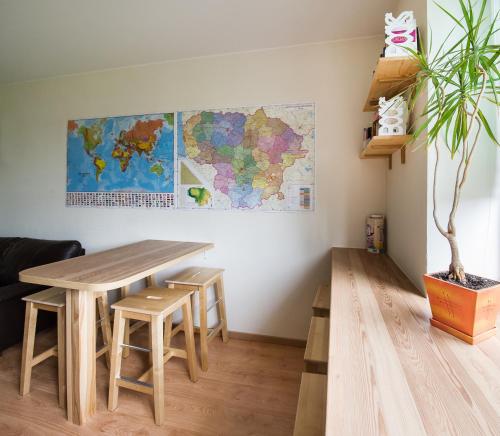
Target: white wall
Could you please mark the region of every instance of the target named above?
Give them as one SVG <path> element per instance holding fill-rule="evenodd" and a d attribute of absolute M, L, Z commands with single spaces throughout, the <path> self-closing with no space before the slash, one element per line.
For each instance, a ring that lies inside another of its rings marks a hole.
<path fill-rule="evenodd" d="M 0 88 L 0 234 L 59 239 L 72 238 L 80 240 L 90 252 L 148 238 L 183 240 L 213 241 L 217 247 L 195 262 L 227 268 L 226 289 L 229 324 L 231 330 L 305 339 L 311 311 L 310 307 L 316 285 L 327 280 L 329 272 L 329 247 L 334 246 L 364 247 L 364 216 L 374 211 L 385 212 L 385 161 L 358 159 L 362 130 L 370 117 L 361 113 L 372 70 L 382 44 L 381 37 L 181 61 L 10 85 Z M 66 152 L 66 123 L 68 119 L 208 108 L 221 108 L 312 101 L 316 103 L 316 210 L 312 213 L 282 213 L 65 208 Z"/>
<path fill-rule="evenodd" d="M 462 259 L 466 272 L 500 280 L 500 148 L 493 144 L 486 134 L 482 134 L 470 167 L 469 175 L 462 194 L 460 206 L 457 215 L 457 235 Z M 447 219 L 451 206 L 451 199 L 459 156 L 452 161 L 443 147 L 439 170 L 437 197 L 439 215 L 446 228 Z M 427 239 L 428 243 L 428 271 L 446 270 L 450 262 L 450 252 L 447 240 L 440 235 L 434 225 L 431 208 L 429 206 Z M 428 24 L 432 30 L 435 41 L 446 37 L 448 28 L 453 25 L 452 21 L 442 13 L 434 3 L 430 1 L 428 7 Z M 499 122 L 498 113 L 491 104 L 485 104 L 483 108 L 493 127 L 499 131 Z M 459 4 L 454 0 L 441 0 L 439 3 L 456 14 L 460 14 Z M 430 176 L 433 170 L 435 159 L 433 149 L 429 155 L 428 169 Z M 429 205 L 432 200 L 432 181 L 429 177 Z M 487 10 L 493 12 L 493 5 Z M 433 48 L 437 48 L 439 44 L 435 43 Z M 456 39 L 460 36 L 457 30 Z"/>
<path fill-rule="evenodd" d="M 427 157 L 426 152 L 416 145 L 408 147 L 405 164 L 401 164 L 399 151 L 393 155 L 393 170 L 387 170 L 387 217 L 388 239 L 388 254 L 418 288 L 423 290 L 422 275 L 426 272 L 427 262 L 426 226 L 427 214 Z M 413 11 L 416 18 L 420 33 L 425 41 L 427 12 L 426 0 L 400 0 L 396 13 L 408 10 Z M 423 109 L 426 99 L 424 95 L 418 103 L 416 110 Z"/>

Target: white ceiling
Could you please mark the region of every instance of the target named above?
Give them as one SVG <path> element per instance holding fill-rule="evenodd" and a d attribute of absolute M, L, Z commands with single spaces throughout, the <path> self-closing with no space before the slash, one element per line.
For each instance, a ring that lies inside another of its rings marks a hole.
<path fill-rule="evenodd" d="M 185 58 L 338 39 L 383 34 L 384 13 L 394 6 L 395 0 L 0 0 L 0 82 L 22 81 L 53 76 Z"/>

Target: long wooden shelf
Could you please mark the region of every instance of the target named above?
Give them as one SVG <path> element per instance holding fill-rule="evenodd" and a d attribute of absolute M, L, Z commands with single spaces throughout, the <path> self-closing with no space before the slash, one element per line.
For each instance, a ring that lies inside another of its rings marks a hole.
<path fill-rule="evenodd" d="M 366 102 L 364 108 L 364 112 L 376 111 L 378 107 L 378 101 L 380 97 L 391 98 L 398 94 L 415 81 L 417 72 L 419 71 L 418 62 L 412 57 L 392 57 L 379 59 L 374 73 Z"/>
<path fill-rule="evenodd" d="M 332 252 L 330 341 L 328 365 L 327 424 L 325 435 L 411 435 L 434 436 L 469 435 L 500 435 L 500 328 L 496 336 L 478 345 L 471 346 L 432 326 L 429 321 L 432 317 L 429 303 L 388 256 L 370 254 L 366 250 L 334 248 Z"/>

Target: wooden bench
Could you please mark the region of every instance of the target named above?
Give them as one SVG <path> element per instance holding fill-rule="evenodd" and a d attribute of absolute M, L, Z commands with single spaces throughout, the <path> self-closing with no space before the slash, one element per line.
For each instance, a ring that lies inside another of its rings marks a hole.
<path fill-rule="evenodd" d="M 313 317 L 312 316 L 310 325 L 304 358 L 305 366 L 305 371 L 313 373 L 323 374 L 327 374 L 329 339 L 329 318 Z"/>
<path fill-rule="evenodd" d="M 298 403 L 294 431 L 293 436 L 325 436 L 326 411 L 327 376 L 319 374 L 311 374 L 304 372 L 302 376 Z"/>
<path fill-rule="evenodd" d="M 330 317 L 330 304 L 331 286 L 322 284 L 318 288 L 316 292 L 312 307 L 313 307 L 313 316 L 318 317 Z"/>

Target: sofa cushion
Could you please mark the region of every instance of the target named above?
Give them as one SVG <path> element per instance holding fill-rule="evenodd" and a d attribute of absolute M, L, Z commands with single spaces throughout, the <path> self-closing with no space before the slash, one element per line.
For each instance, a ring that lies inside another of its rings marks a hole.
<path fill-rule="evenodd" d="M 4 260 L 4 253 L 17 241 L 21 239 L 17 237 L 0 237 L 0 287 L 8 284 L 12 283 L 9 277 L 8 268 Z"/>
<path fill-rule="evenodd" d="M 2 259 L 0 257 L 0 287 L 5 285 L 9 284 L 9 279 L 7 269 L 7 267 Z"/>
<path fill-rule="evenodd" d="M 5 249 L 1 258 L 1 262 L 3 270 L 3 274 L 2 285 L 14 283 L 18 281 L 19 272 L 25 269 L 58 261 L 78 256 L 84 253 L 81 244 L 77 241 L 56 241 L 26 238 L 21 238 L 13 242 Z"/>
<path fill-rule="evenodd" d="M 34 284 L 17 282 L 9 285 L 0 287 L 0 305 L 4 302 L 13 298 L 21 299 L 23 297 L 39 291 L 47 287 L 42 287 L 39 285 Z"/>

